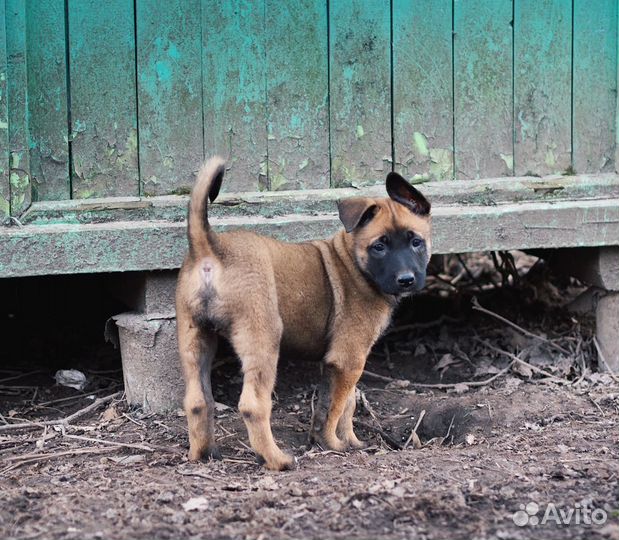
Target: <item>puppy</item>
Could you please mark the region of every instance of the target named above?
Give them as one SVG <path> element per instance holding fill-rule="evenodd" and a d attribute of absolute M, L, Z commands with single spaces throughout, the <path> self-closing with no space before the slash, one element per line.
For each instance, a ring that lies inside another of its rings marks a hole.
<path fill-rule="evenodd" d="M 280 449 L 273 438 L 270 422 L 273 392 L 279 353 L 308 355 L 323 359 L 323 375 L 311 428 L 311 437 L 325 447 L 338 451 L 364 446 L 352 430 L 356 387 L 371 348 L 387 327 L 398 300 L 422 288 L 431 251 L 430 204 L 422 194 L 397 173 L 389 173 L 386 179 L 387 198 L 351 198 L 338 202 L 339 217 L 345 228 L 330 239 L 296 244 L 284 243 L 243 230 L 217 234 L 209 226 L 207 199 L 216 200 L 224 175 L 224 160 L 215 156 L 202 166 L 191 196 L 188 220 L 189 251 L 180 270 L 176 300 L 179 351 L 186 383 L 185 408 L 188 422 L 191 460 L 220 456 L 214 441 L 214 403 L 211 387 L 210 373 L 219 335 L 228 339 L 242 363 L 243 386 L 238 407 L 247 427 L 250 444 L 269 470 L 284 470 L 295 464 L 293 458 Z"/>

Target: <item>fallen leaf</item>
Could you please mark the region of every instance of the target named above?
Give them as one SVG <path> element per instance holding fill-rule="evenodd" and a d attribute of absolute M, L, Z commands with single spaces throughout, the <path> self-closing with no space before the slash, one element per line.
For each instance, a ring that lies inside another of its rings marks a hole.
<path fill-rule="evenodd" d="M 273 491 L 278 489 L 279 487 L 278 483 L 274 479 L 274 478 L 270 476 L 266 476 L 261 478 L 256 482 L 256 486 L 265 490 Z"/>
<path fill-rule="evenodd" d="M 195 497 L 191 498 L 186 502 L 182 504 L 183 509 L 187 512 L 206 510 L 208 506 L 208 501 L 205 497 L 201 496 L 202 497 Z"/>
<path fill-rule="evenodd" d="M 460 360 L 455 358 L 451 353 L 448 353 L 443 355 L 439 361 L 434 367 L 434 369 L 442 374 L 452 365 L 460 363 Z"/>
<path fill-rule="evenodd" d="M 466 392 L 471 388 L 465 383 L 456 383 L 454 386 L 454 392 L 457 394 L 461 394 Z"/>
<path fill-rule="evenodd" d="M 144 462 L 146 458 L 144 454 L 133 454 L 135 455 L 121 456 L 117 456 L 109 457 L 110 460 L 118 464 L 123 465 L 131 465 Z"/>
<path fill-rule="evenodd" d="M 101 417 L 101 420 L 105 422 L 109 422 L 114 420 L 118 418 L 120 416 L 117 409 L 115 405 L 110 405 L 103 413 Z"/>
<path fill-rule="evenodd" d="M 231 409 L 231 407 L 222 403 L 216 402 L 215 403 L 215 410 L 219 412 L 225 411 Z"/>
<path fill-rule="evenodd" d="M 403 389 L 409 387 L 410 385 L 411 384 L 409 380 L 398 379 L 388 383 L 385 387 L 387 389 Z"/>
<path fill-rule="evenodd" d="M 519 363 L 521 362 L 516 362 L 513 366 L 512 368 L 514 372 L 526 378 L 531 378 L 533 374 L 533 372 L 530 367 L 525 364 Z"/>

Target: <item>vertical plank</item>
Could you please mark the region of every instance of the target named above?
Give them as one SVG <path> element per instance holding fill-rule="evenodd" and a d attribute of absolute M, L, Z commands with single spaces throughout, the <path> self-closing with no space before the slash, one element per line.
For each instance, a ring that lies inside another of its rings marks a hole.
<path fill-rule="evenodd" d="M 139 136 L 140 173 L 143 195 L 158 195 L 169 194 L 182 187 L 192 185 L 192 180 L 203 158 L 201 48 L 201 9 L 200 0 L 138 0 L 136 4 Z"/>
<path fill-rule="evenodd" d="M 132 0 L 81 0 L 69 2 L 69 32 L 73 170 L 72 175 L 73 198 L 138 195 L 139 191 L 138 182 L 138 154 L 135 73 L 134 13 Z"/>
<path fill-rule="evenodd" d="M 427 0 L 423 2 L 412 2 L 408 0 L 393 0 L 393 77 L 394 139 L 395 170 L 412 179 L 427 178 L 434 180 L 444 180 L 453 178 L 453 120 L 452 47 L 452 0 Z"/>
<path fill-rule="evenodd" d="M 515 175 L 520 176 L 533 173 L 540 175 L 565 172 L 571 164 L 571 51 L 572 37 L 571 22 L 572 10 L 571 2 L 564 0 L 515 0 L 514 11 L 514 92 L 515 136 L 514 153 Z"/>
<path fill-rule="evenodd" d="M 9 172 L 9 152 L 8 129 L 7 77 L 8 68 L 7 64 L 5 3 L 0 1 L 0 222 L 10 215 L 10 195 Z"/>
<path fill-rule="evenodd" d="M 513 175 L 513 110 L 512 87 L 512 0 L 454 0 L 454 117 L 456 177 L 463 179 Z"/>
<path fill-rule="evenodd" d="M 205 155 L 221 154 L 227 159 L 228 171 L 222 188 L 227 191 L 254 191 L 268 188 L 267 168 L 266 100 L 264 27 L 265 23 L 264 0 L 232 0 L 224 2 L 217 0 L 203 0 L 202 8 L 204 121 Z"/>
<path fill-rule="evenodd" d="M 589 173 L 614 171 L 615 121 L 614 114 L 616 110 L 617 88 L 617 0 L 574 0 L 573 113 L 573 167 L 577 173 Z"/>
<path fill-rule="evenodd" d="M 38 0 L 26 3 L 27 33 L 28 110 L 30 145 L 30 159 L 33 200 L 59 200 L 71 198 L 69 171 L 68 127 L 65 31 L 65 11 L 64 0 Z"/>
<path fill-rule="evenodd" d="M 359 185 L 382 182 L 386 173 L 391 170 L 391 125 L 390 6 L 389 0 L 338 0 L 329 3 L 330 49 L 330 128 L 332 171 L 332 182 L 333 186 Z"/>
<path fill-rule="evenodd" d="M 268 172 L 270 189 L 326 188 L 330 186 L 328 132 L 328 66 L 327 3 L 323 0 L 300 0 L 288 3 L 277 0 L 266 0 L 266 32 L 268 136 Z"/>
<path fill-rule="evenodd" d="M 31 201 L 28 128 L 27 107 L 27 80 L 26 57 L 26 27 L 25 4 L 22 0 L 6 0 L 6 15 L 8 71 L 7 76 L 8 86 L 9 162 L 9 171 L 11 210 L 12 216 L 18 216 L 29 207 Z"/>

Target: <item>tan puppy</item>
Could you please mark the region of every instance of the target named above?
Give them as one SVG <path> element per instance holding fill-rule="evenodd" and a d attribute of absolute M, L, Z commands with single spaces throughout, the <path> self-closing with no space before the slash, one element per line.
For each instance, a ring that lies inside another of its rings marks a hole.
<path fill-rule="evenodd" d="M 389 198 L 352 198 L 338 202 L 339 216 L 345 228 L 331 239 L 290 245 L 243 230 L 217 234 L 210 228 L 207 213 L 207 197 L 215 201 L 224 176 L 224 161 L 216 156 L 202 166 L 190 202 L 188 224 L 189 252 L 180 271 L 176 301 L 179 348 L 186 384 L 185 408 L 189 427 L 189 458 L 193 460 L 219 455 L 214 440 L 214 402 L 211 389 L 210 372 L 217 345 L 217 334 L 227 337 L 241 361 L 244 379 L 239 408 L 246 424 L 252 447 L 269 469 L 280 470 L 293 466 L 293 458 L 280 450 L 273 438 L 270 422 L 272 404 L 271 399 L 280 351 L 308 355 L 323 359 L 323 377 L 310 435 L 323 446 L 337 451 L 363 446 L 353 431 L 353 416 L 355 408 L 355 386 L 361 375 L 370 349 L 388 325 L 398 299 L 423 287 L 431 250 L 430 231 L 430 203 L 396 172 L 387 176 L 386 185 Z"/>

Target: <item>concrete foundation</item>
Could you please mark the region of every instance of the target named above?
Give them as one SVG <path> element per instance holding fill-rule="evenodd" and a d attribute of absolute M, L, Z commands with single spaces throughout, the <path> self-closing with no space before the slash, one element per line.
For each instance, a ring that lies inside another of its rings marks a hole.
<path fill-rule="evenodd" d="M 614 374 L 619 374 L 619 292 L 611 292 L 599 299 L 596 310 L 596 336 L 600 349 L 600 353 L 604 356 L 604 361 L 600 360 L 600 368 L 610 369 Z"/>
<path fill-rule="evenodd" d="M 179 362 L 175 318 L 150 318 L 145 314 L 126 313 L 114 317 L 118 329 L 126 397 L 129 404 L 142 406 L 144 410 L 152 412 L 162 412 L 177 409 L 182 406 L 184 383 Z"/>
<path fill-rule="evenodd" d="M 113 318 L 118 329 L 119 344 L 121 352 L 126 398 L 129 404 L 138 405 L 150 412 L 163 412 L 181 408 L 184 391 L 184 385 L 178 353 L 175 312 L 175 293 L 177 277 L 177 271 L 159 271 L 122 276 L 112 285 L 113 292 L 135 311 L 118 315 Z"/>

